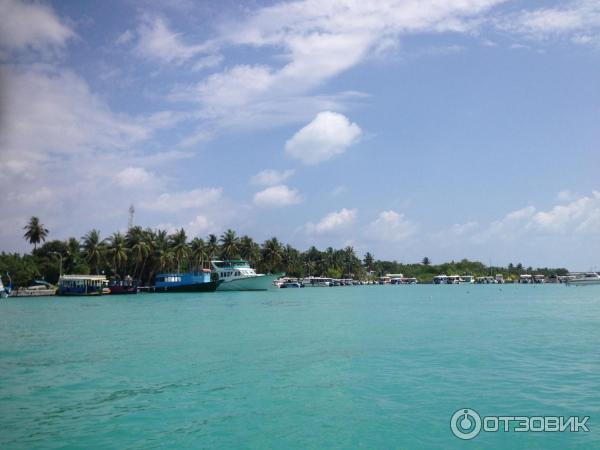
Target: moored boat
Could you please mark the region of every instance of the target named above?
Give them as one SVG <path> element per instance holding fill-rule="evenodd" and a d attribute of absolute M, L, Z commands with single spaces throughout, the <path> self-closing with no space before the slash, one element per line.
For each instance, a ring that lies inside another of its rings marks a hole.
<path fill-rule="evenodd" d="M 585 285 L 600 285 L 600 275 L 594 272 L 590 272 L 572 279 L 569 279 L 565 282 L 570 285 L 584 286 Z"/>
<path fill-rule="evenodd" d="M 62 296 L 91 296 L 104 294 L 108 283 L 108 281 L 104 275 L 62 275 L 59 280 L 56 294 Z"/>
<path fill-rule="evenodd" d="M 155 278 L 154 291 L 157 292 L 212 292 L 216 290 L 221 281 L 215 281 L 211 280 L 211 272 L 205 268 L 202 271 L 182 273 L 165 273 L 157 274 Z"/>
<path fill-rule="evenodd" d="M 270 275 L 262 274 L 257 274 L 255 270 L 251 268 L 248 262 L 244 260 L 213 260 L 211 263 L 213 270 L 216 274 L 220 283 L 217 290 L 238 291 L 260 291 L 270 289 L 274 287 L 274 281 L 282 276 L 282 274 L 274 274 Z"/>
<path fill-rule="evenodd" d="M 7 272 L 7 275 L 9 279 L 9 285 L 5 287 L 0 276 L 0 298 L 6 298 L 11 294 L 12 286 L 12 279 L 11 281 L 10 276 Z"/>
<path fill-rule="evenodd" d="M 137 283 L 129 276 L 122 280 L 111 280 L 108 285 L 109 290 L 111 295 L 136 294 L 140 291 Z"/>

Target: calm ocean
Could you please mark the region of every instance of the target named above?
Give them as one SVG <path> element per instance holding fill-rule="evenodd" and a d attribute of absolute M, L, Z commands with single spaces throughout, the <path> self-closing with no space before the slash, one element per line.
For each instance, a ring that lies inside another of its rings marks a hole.
<path fill-rule="evenodd" d="M 421 286 L 417 285 L 287 289 L 259 293 L 145 294 L 129 297 L 8 299 L 0 302 L 0 449 L 41 448 L 206 448 L 305 449 L 353 448 L 578 449 L 600 448 L 600 287 L 541 285 Z M 589 432 L 483 432 L 469 442 L 454 437 L 449 426 L 452 414 L 463 407 L 475 410 L 482 416 L 589 416 Z"/>

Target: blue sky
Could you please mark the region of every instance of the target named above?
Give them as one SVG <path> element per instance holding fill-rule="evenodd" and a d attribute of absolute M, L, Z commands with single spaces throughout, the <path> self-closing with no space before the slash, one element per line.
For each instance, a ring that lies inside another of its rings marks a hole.
<path fill-rule="evenodd" d="M 426 255 L 436 262 L 467 257 L 497 264 L 558 265 L 580 270 L 600 269 L 600 187 L 597 180 L 600 163 L 600 7 L 596 1 L 425 0 L 250 2 L 137 1 L 105 2 L 32 2 L 1 0 L 0 7 L 1 108 L 0 133 L 2 208 L 0 248 L 9 251 L 27 251 L 21 229 L 31 215 L 39 216 L 54 238 L 78 237 L 95 227 L 104 235 L 126 228 L 129 204 L 136 205 L 135 224 L 172 230 L 183 226 L 191 237 L 231 229 L 261 241 L 274 235 L 300 248 L 353 245 L 359 255 L 370 250 L 376 257 L 414 263 Z"/>

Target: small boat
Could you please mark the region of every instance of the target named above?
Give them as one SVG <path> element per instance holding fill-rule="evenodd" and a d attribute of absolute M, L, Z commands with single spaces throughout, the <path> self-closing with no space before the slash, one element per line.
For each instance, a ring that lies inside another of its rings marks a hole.
<path fill-rule="evenodd" d="M 215 291 L 221 282 L 211 280 L 211 272 L 207 269 L 203 269 L 202 271 L 182 273 L 165 273 L 157 274 L 155 278 L 154 289 L 155 292 L 211 292 Z"/>
<path fill-rule="evenodd" d="M 6 274 L 9 280 L 9 285 L 5 287 L 0 276 L 0 298 L 6 298 L 11 294 L 12 286 L 12 281 L 9 274 L 8 273 Z"/>
<path fill-rule="evenodd" d="M 136 294 L 140 291 L 139 290 L 137 282 L 132 279 L 133 278 L 129 276 L 122 280 L 111 280 L 108 285 L 109 290 L 111 295 Z"/>
<path fill-rule="evenodd" d="M 596 285 L 600 284 L 600 275 L 594 272 L 590 272 L 578 277 L 571 279 L 569 279 L 565 282 L 570 285 L 584 286 L 585 285 Z"/>
<path fill-rule="evenodd" d="M 108 281 L 105 275 L 62 275 L 59 279 L 57 292 L 56 294 L 60 296 L 89 296 L 102 295 L 107 292 L 106 290 Z"/>
<path fill-rule="evenodd" d="M 285 282 L 279 286 L 281 287 L 279 288 L 303 288 L 304 286 L 300 283 L 296 281 L 297 282 L 293 282 L 291 281 L 289 282 Z"/>
<path fill-rule="evenodd" d="M 312 276 L 302 279 L 303 286 L 308 287 L 329 287 L 334 286 L 334 281 L 332 278 L 320 277 L 313 277 Z"/>
<path fill-rule="evenodd" d="M 44 280 L 34 280 L 32 284 L 25 288 L 18 288 L 13 291 L 12 295 L 19 297 L 31 297 L 48 296 L 52 296 L 56 295 L 57 288 Z"/>
<path fill-rule="evenodd" d="M 448 276 L 444 275 L 438 275 L 433 278 L 433 283 L 436 284 L 448 284 Z"/>
<path fill-rule="evenodd" d="M 214 272 L 217 276 L 220 283 L 217 290 L 238 291 L 258 291 L 267 290 L 274 287 L 274 281 L 282 276 L 282 274 L 274 274 L 270 275 L 262 274 L 257 274 L 255 270 L 251 268 L 248 262 L 244 260 L 213 260 L 211 263 Z"/>

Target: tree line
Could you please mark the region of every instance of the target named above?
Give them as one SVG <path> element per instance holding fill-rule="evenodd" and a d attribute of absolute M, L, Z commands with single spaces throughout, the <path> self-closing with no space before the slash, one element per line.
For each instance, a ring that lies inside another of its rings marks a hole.
<path fill-rule="evenodd" d="M 378 260 L 368 251 L 360 260 L 351 245 L 339 250 L 329 247 L 322 251 L 313 246 L 305 251 L 300 251 L 289 244 L 284 244 L 275 237 L 259 243 L 246 235 L 240 236 L 233 230 L 229 229 L 220 235 L 210 234 L 205 238 L 197 237 L 190 239 L 183 228 L 172 233 L 135 226 L 123 233 L 117 231 L 103 238 L 98 230 L 92 229 L 79 239 L 72 237 L 66 240 L 46 240 L 50 232 L 37 217 L 32 217 L 25 227 L 24 237 L 33 247 L 32 254 L 0 253 L 0 273 L 10 272 L 15 286 L 25 286 L 37 278 L 56 284 L 62 265 L 62 273 L 79 274 L 104 274 L 110 277 L 122 278 L 129 275 L 145 284 L 151 283 L 155 275 L 162 272 L 182 272 L 207 268 L 211 259 L 245 259 L 260 273 L 276 273 L 283 272 L 293 277 L 318 276 L 361 279 L 374 278 L 390 273 L 401 273 L 405 276 L 418 278 L 422 282 L 430 281 L 436 274 L 469 274 L 477 276 L 500 273 L 506 276 L 517 276 L 522 273 L 542 273 L 547 276 L 567 274 L 567 270 L 546 268 L 536 269 L 510 264 L 507 268 L 486 266 L 482 263 L 466 260 L 435 265 L 426 256 L 421 263 L 409 264 Z"/>

